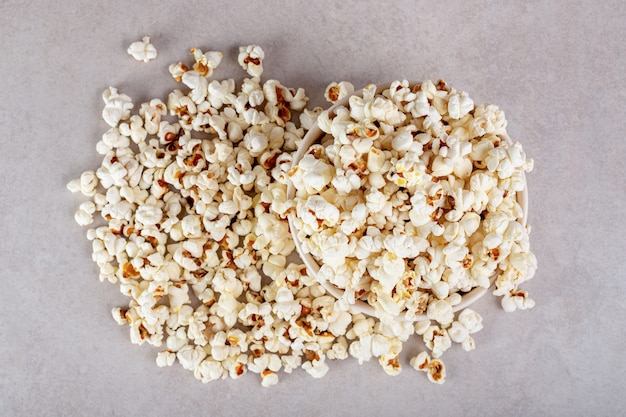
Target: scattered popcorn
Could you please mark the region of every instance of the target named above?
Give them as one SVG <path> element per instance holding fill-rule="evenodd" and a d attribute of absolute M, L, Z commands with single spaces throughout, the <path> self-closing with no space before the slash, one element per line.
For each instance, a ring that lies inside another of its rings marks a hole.
<path fill-rule="evenodd" d="M 176 354 L 174 352 L 167 350 L 160 352 L 157 355 L 156 361 L 158 366 L 161 367 L 172 366 L 175 362 L 176 358 Z"/>
<path fill-rule="evenodd" d="M 267 387 L 269 387 L 277 384 L 278 382 L 278 376 L 275 372 L 268 369 L 269 370 L 266 370 L 261 373 L 262 379 L 262 386 Z"/>
<path fill-rule="evenodd" d="M 411 366 L 426 373 L 431 382 L 442 384 L 447 373 L 439 357 L 456 342 L 466 351 L 476 347 L 472 336 L 482 328 L 482 317 L 468 308 L 455 316 L 454 308 L 471 288 L 490 285 L 489 277 L 501 268 L 494 293 L 502 296 L 504 310 L 531 308 L 534 303 L 517 285 L 533 276 L 537 263 L 528 246 L 528 228 L 522 225 L 514 194 L 524 188 L 520 172 L 533 167 L 520 148 L 500 139 L 506 125 L 503 113 L 494 106 L 476 106 L 466 93 L 426 82 L 416 89 L 403 80 L 379 96 L 372 85 L 333 118 L 320 108 L 308 110 L 305 90 L 285 87 L 276 80 L 261 82 L 263 50 L 255 44 L 239 48 L 238 62 L 249 75 L 237 90 L 234 80 L 208 80 L 223 58 L 221 52 L 190 49 L 195 62 L 170 64 L 169 71 L 181 85 L 164 100 L 154 99 L 140 105 L 138 114 L 131 114 L 132 100 L 112 87 L 103 92 L 105 122 L 111 127 L 95 147 L 103 157 L 101 167 L 67 183 L 67 188 L 92 199 L 79 205 L 75 219 L 80 226 L 103 220 L 106 224 L 88 230 L 100 279 L 116 284 L 129 299 L 128 306 L 112 308 L 111 315 L 119 325 L 128 325 L 131 343 L 166 347 L 155 356 L 159 368 L 179 364 L 204 383 L 226 378 L 239 379 L 247 373 L 258 374 L 264 388 L 278 383 L 280 370 L 288 374 L 299 367 L 316 379 L 326 375 L 332 362 L 353 357 L 360 363 L 376 358 L 387 375 L 398 375 L 402 369 L 401 349 L 413 334 L 420 336 L 428 350 L 409 361 Z M 304 244 L 323 261 L 320 273 L 346 292 L 342 299 L 335 299 L 299 264 L 290 262 L 294 247 L 286 216 L 297 211 Z M 306 131 L 317 123 L 329 134 L 323 145 L 315 145 L 293 170 L 292 159 Z M 129 54 L 145 63 L 157 55 L 147 37 L 130 45 Z M 345 81 L 329 85 L 324 96 L 333 103 L 354 93 L 353 85 Z M 367 300 L 378 311 L 378 318 L 352 313 L 349 307 L 357 300 Z M 295 201 L 287 198 L 287 185 L 291 180 L 300 191 Z M 392 320 L 403 312 L 417 322 Z"/>
<path fill-rule="evenodd" d="M 427 348 L 431 350 L 433 357 L 438 358 L 447 350 L 451 347 L 451 342 L 452 342 L 447 330 L 444 328 L 440 328 L 439 326 L 433 325 L 425 332 L 423 336 L 423 340 Z"/>
<path fill-rule="evenodd" d="M 483 328 L 482 322 L 482 318 L 479 314 L 472 310 L 468 308 L 466 308 L 459 314 L 457 319 L 460 324 L 462 324 L 468 331 L 470 335 L 479 331 Z"/>
<path fill-rule="evenodd" d="M 505 311 L 509 312 L 513 312 L 517 309 L 528 309 L 534 307 L 535 303 L 533 299 L 529 298 L 526 291 L 512 291 L 512 292 L 503 296 L 501 300 L 502 307 Z"/>
<path fill-rule="evenodd" d="M 96 207 L 93 202 L 89 201 L 81 204 L 78 211 L 75 214 L 75 221 L 80 225 L 84 226 L 93 223 L 93 215 L 96 211 Z"/>
<path fill-rule="evenodd" d="M 133 42 L 129 47 L 127 51 L 129 55 L 138 61 L 142 61 L 146 63 L 156 58 L 157 56 L 157 51 L 155 47 L 150 43 L 150 37 L 146 36 L 142 38 L 142 41 Z"/>
<path fill-rule="evenodd" d="M 221 52 L 215 51 L 209 51 L 205 53 L 198 48 L 192 48 L 190 53 L 194 56 L 195 62 L 193 66 L 192 65 L 193 70 L 202 76 L 206 78 L 212 76 L 213 70 L 217 68 L 221 62 L 223 55 Z"/>

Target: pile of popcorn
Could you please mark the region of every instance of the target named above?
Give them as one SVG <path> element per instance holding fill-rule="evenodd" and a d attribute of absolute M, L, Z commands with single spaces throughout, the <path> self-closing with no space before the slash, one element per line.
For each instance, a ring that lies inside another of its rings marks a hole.
<path fill-rule="evenodd" d="M 400 356 L 404 343 L 417 333 L 428 349 L 410 360 L 410 366 L 425 372 L 431 382 L 443 383 L 447 372 L 439 357 L 456 341 L 467 351 L 475 347 L 471 335 L 482 329 L 482 317 L 468 308 L 455 317 L 447 307 L 463 280 L 445 264 L 469 256 L 462 251 L 470 247 L 473 263 L 487 270 L 493 266 L 495 249 L 500 251 L 502 273 L 496 291 L 508 293 L 510 307 L 531 307 L 531 300 L 515 289 L 530 270 L 525 227 L 509 226 L 520 213 L 513 196 L 519 179 L 505 173 L 518 171 L 521 148 L 505 146 L 494 136 L 505 122 L 502 113 L 492 108 L 468 109 L 466 94 L 440 99 L 442 90 L 426 87 L 423 95 L 398 82 L 385 106 L 371 106 L 366 97 L 351 104 L 351 112 L 331 119 L 321 108 L 305 109 L 308 99 L 303 89 L 286 87 L 276 80 L 261 81 L 264 53 L 258 45 L 240 47 L 237 61 L 248 74 L 238 89 L 233 79 L 211 80 L 224 55 L 219 52 L 191 48 L 192 64 L 176 63 L 169 66 L 172 77 L 183 85 L 171 92 L 164 103 L 158 97 L 136 107 L 130 97 L 110 86 L 103 94 L 103 120 L 110 126 L 95 147 L 103 157 L 101 166 L 68 183 L 68 190 L 90 197 L 74 215 L 78 224 L 92 227 L 87 231 L 101 280 L 119 285 L 120 292 L 130 298 L 127 306 L 112 308 L 113 318 L 121 325 L 129 325 L 131 342 L 162 347 L 155 360 L 160 367 L 178 363 L 204 382 L 230 377 L 236 379 L 249 372 L 260 375 L 263 387 L 277 384 L 279 370 L 288 373 L 300 367 L 315 378 L 326 375 L 330 361 L 354 358 L 360 363 L 376 358 L 386 373 L 396 376 L 402 368 Z M 310 230 L 310 248 L 321 248 L 320 257 L 333 271 L 348 268 L 354 272 L 367 260 L 366 271 L 374 271 L 369 284 L 358 287 L 344 279 L 344 288 L 366 289 L 373 294 L 374 279 L 394 303 L 396 294 L 427 293 L 431 319 L 411 322 L 351 313 L 349 301 L 332 298 L 302 264 L 293 262 L 295 246 L 288 228 L 287 215 L 308 206 L 322 226 L 311 229 L 311 217 L 302 217 L 303 230 Z M 347 133 L 348 115 L 361 116 L 360 132 L 377 137 L 351 138 L 355 155 L 371 141 L 367 151 L 353 158 L 354 168 L 333 167 L 331 161 L 346 161 L 348 149 L 319 146 L 299 167 L 310 172 L 299 177 L 310 196 L 303 200 L 287 200 L 286 190 L 290 178 L 298 181 L 292 170 L 293 156 L 307 130 L 320 118 L 326 128 Z M 408 201 L 412 190 L 429 181 L 434 201 L 439 219 L 445 218 L 453 226 L 425 221 L 420 201 Z M 396 291 L 389 291 L 390 280 L 382 276 L 397 259 L 414 268 L 413 281 L 404 276 Z M 483 177 L 462 177 L 467 144 L 484 164 Z M 128 54 L 145 63 L 158 56 L 148 37 L 130 46 Z M 416 155 L 418 146 L 435 160 L 440 179 L 420 172 L 422 162 L 399 156 Z M 454 100 L 458 101 L 459 122 L 445 124 L 435 113 L 442 102 L 454 111 Z M 461 136 L 456 130 L 446 132 L 447 125 L 464 130 L 469 112 L 484 141 Z M 427 107 L 428 115 L 413 131 L 402 114 Z M 478 203 L 493 208 L 493 219 L 464 217 Z M 326 93 L 334 101 L 352 90 L 347 83 L 331 84 Z M 355 194 L 354 204 L 345 199 L 332 210 L 327 204 Z M 404 223 L 404 233 L 387 228 L 388 222 Z M 325 255 L 331 246 L 340 249 L 335 257 Z M 357 188 L 376 180 L 384 186 Z M 443 242 L 455 242 L 459 249 L 453 252 Z M 404 261 L 426 252 L 423 261 Z M 358 243 L 368 235 L 371 246 Z M 455 209 L 449 209 L 452 196 L 456 199 Z M 407 127 L 391 133 L 401 123 Z"/>

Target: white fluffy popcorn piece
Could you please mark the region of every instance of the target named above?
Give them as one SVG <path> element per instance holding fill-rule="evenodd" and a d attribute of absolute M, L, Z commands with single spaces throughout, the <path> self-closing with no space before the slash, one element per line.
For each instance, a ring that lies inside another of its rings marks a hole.
<path fill-rule="evenodd" d="M 326 87 L 324 95 L 327 101 L 331 103 L 335 103 L 340 100 L 354 93 L 354 88 L 353 84 L 347 81 L 343 81 L 339 82 L 332 82 Z"/>
<path fill-rule="evenodd" d="M 321 355 L 317 352 L 305 351 L 305 355 L 307 359 L 301 366 L 308 374 L 315 378 L 322 378 L 328 372 L 329 368 L 325 361 L 325 355 Z"/>
<path fill-rule="evenodd" d="M 204 52 L 198 48 L 191 48 L 190 52 L 194 56 L 195 62 L 192 67 L 194 71 L 195 71 L 205 78 L 211 76 L 214 70 L 218 67 L 222 60 L 223 56 L 222 52 L 216 51 L 210 51 Z"/>
<path fill-rule="evenodd" d="M 445 300 L 437 300 L 429 303 L 427 310 L 427 315 L 429 319 L 434 320 L 443 325 L 449 324 L 454 320 L 454 315 L 451 304 Z"/>
<path fill-rule="evenodd" d="M 269 370 L 266 370 L 261 373 L 262 379 L 262 386 L 265 387 L 269 387 L 277 384 L 279 379 L 277 374 L 273 371 Z"/>
<path fill-rule="evenodd" d="M 156 58 L 157 56 L 157 51 L 155 47 L 150 42 L 150 36 L 144 36 L 141 41 L 133 42 L 127 50 L 128 54 L 138 61 L 142 61 L 146 63 Z"/>
<path fill-rule="evenodd" d="M 221 362 L 207 358 L 200 362 L 200 364 L 194 370 L 194 376 L 198 379 L 205 383 L 213 381 L 224 378 L 228 375 Z"/>
<path fill-rule="evenodd" d="M 441 384 L 445 383 L 446 372 L 444 364 L 440 359 L 432 359 L 428 365 L 427 374 L 428 380 L 436 384 Z"/>
<path fill-rule="evenodd" d="M 90 201 L 84 203 L 79 206 L 79 210 L 75 214 L 74 219 L 79 225 L 84 226 L 91 224 L 94 220 L 92 215 L 95 213 L 96 209 L 95 204 Z"/>
<path fill-rule="evenodd" d="M 396 376 L 400 374 L 402 370 L 402 366 L 397 356 L 382 355 L 379 359 L 379 363 L 382 367 L 386 374 L 392 376 Z"/>
<path fill-rule="evenodd" d="M 312 155 L 308 154 L 299 162 L 297 171 L 293 174 L 291 178 L 294 183 L 303 188 L 310 194 L 314 194 L 319 192 L 331 182 L 333 177 L 333 171 L 330 165 L 316 158 Z"/>
<path fill-rule="evenodd" d="M 158 205 L 154 204 L 144 204 L 139 207 L 136 212 L 136 220 L 142 224 L 146 226 L 154 225 L 158 223 L 162 219 L 163 215 L 162 209 Z"/>
<path fill-rule="evenodd" d="M 447 106 L 448 114 L 452 119 L 460 119 L 466 116 L 474 107 L 474 103 L 472 99 L 471 100 L 466 92 L 454 92 L 448 96 L 448 102 Z"/>
<path fill-rule="evenodd" d="M 373 263 L 378 267 L 370 271 L 371 276 L 379 282 L 385 292 L 390 293 L 397 284 L 397 278 L 405 272 L 405 263 L 403 259 L 392 252 L 387 251 L 380 256 Z"/>
<path fill-rule="evenodd" d="M 181 348 L 176 354 L 178 360 L 183 368 L 190 370 L 196 369 L 207 354 L 203 348 L 199 346 L 194 346 L 188 345 Z"/>
<path fill-rule="evenodd" d="M 73 193 L 80 192 L 81 190 L 81 184 L 79 179 L 74 179 L 67 183 L 66 187 L 69 191 Z M 95 190 L 94 193 L 95 195 Z"/>
<path fill-rule="evenodd" d="M 467 336 L 462 342 L 462 347 L 464 351 L 470 351 L 474 349 L 475 349 L 475 344 L 474 340 L 471 336 Z"/>
<path fill-rule="evenodd" d="M 130 97 L 124 94 L 120 94 L 117 89 L 113 87 L 110 87 L 102 93 L 102 98 L 105 104 L 105 106 L 102 112 L 102 117 L 109 126 L 113 127 L 117 126 L 120 121 L 127 120 L 130 116 L 130 112 L 133 107 L 133 104 Z"/>
<path fill-rule="evenodd" d="M 191 89 L 190 97 L 193 102 L 197 104 L 204 102 L 207 96 L 208 92 L 208 82 L 206 78 L 200 73 L 194 70 L 191 70 L 184 73 L 181 79 L 182 83 Z M 202 115 L 198 115 L 194 120 L 201 120 Z M 196 130 L 200 130 L 198 128 L 200 125 L 198 121 L 196 124 Z"/>
<path fill-rule="evenodd" d="M 239 51 L 238 60 L 239 64 L 250 76 L 255 77 L 260 77 L 263 72 L 263 68 L 262 64 L 265 57 L 264 51 L 260 46 L 256 45 L 240 46 Z"/>
<path fill-rule="evenodd" d="M 371 116 L 375 119 L 379 121 L 393 126 L 398 125 L 406 119 L 406 115 L 390 100 L 385 99 L 381 97 L 377 97 L 371 104 Z"/>

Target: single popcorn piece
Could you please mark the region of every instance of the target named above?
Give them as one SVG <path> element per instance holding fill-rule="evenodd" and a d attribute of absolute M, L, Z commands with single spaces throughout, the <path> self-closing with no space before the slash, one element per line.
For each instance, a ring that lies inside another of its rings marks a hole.
<path fill-rule="evenodd" d="M 474 107 L 474 103 L 472 99 L 468 96 L 466 92 L 455 92 L 449 95 L 447 108 L 450 118 L 458 120 L 467 115 Z"/>
<path fill-rule="evenodd" d="M 441 384 L 445 383 L 446 372 L 445 367 L 442 361 L 438 359 L 434 359 L 429 362 L 427 372 L 427 376 L 430 381 L 437 384 Z"/>
<path fill-rule="evenodd" d="M 331 83 L 326 87 L 324 95 L 327 101 L 331 103 L 335 103 L 340 100 L 354 93 L 354 88 L 353 84 L 347 81 L 342 81 L 338 83 L 334 82 Z"/>
<path fill-rule="evenodd" d="M 416 356 L 410 359 L 410 364 L 414 369 L 419 371 L 428 372 L 431 361 L 430 355 L 426 351 L 422 351 Z"/>
<path fill-rule="evenodd" d="M 105 106 L 102 113 L 102 116 L 106 123 L 112 127 L 116 127 L 120 121 L 127 120 L 130 116 L 130 111 L 133 107 L 133 104 L 129 96 L 123 94 L 119 94 L 117 89 L 113 87 L 110 87 L 102 93 L 102 98 L 105 103 Z"/>
<path fill-rule="evenodd" d="M 452 307 L 448 301 L 444 300 L 437 300 L 429 304 L 427 310 L 427 315 L 429 319 L 434 320 L 443 325 L 449 324 L 453 321 L 454 315 Z"/>
<path fill-rule="evenodd" d="M 138 61 L 142 61 L 146 63 L 156 58 L 157 56 L 157 51 L 155 47 L 150 42 L 150 36 L 146 36 L 142 38 L 142 41 L 133 42 L 129 47 L 127 51 L 129 55 Z"/>
<path fill-rule="evenodd" d="M 238 60 L 239 64 L 250 76 L 255 77 L 260 77 L 263 72 L 263 68 L 262 63 L 265 56 L 263 50 L 260 46 L 256 45 L 240 46 L 239 51 Z"/>
<path fill-rule="evenodd" d="M 196 61 L 192 69 L 204 77 L 210 77 L 215 69 L 219 66 L 223 57 L 222 53 L 218 51 L 209 51 L 205 53 L 198 48 L 192 48 L 191 53 Z"/>
<path fill-rule="evenodd" d="M 88 170 L 81 174 L 80 178 L 70 181 L 67 185 L 68 190 L 74 193 L 76 192 L 80 192 L 84 195 L 90 197 L 94 197 L 96 194 L 96 188 L 98 185 L 98 177 L 94 171 Z"/>
<path fill-rule="evenodd" d="M 83 226 L 93 223 L 93 215 L 96 211 L 96 207 L 93 202 L 89 201 L 84 203 L 80 205 L 79 210 L 76 212 L 74 217 L 76 222 L 80 225 Z"/>
<path fill-rule="evenodd" d="M 277 384 L 279 379 L 277 374 L 273 371 L 268 369 L 269 370 L 266 370 L 261 373 L 262 379 L 262 386 L 265 387 L 269 387 Z"/>
<path fill-rule="evenodd" d="M 111 313 L 115 321 L 120 325 L 122 325 L 128 323 L 126 316 L 127 310 L 125 310 L 119 307 L 118 307 L 111 309 Z"/>
<path fill-rule="evenodd" d="M 175 362 L 176 358 L 176 353 L 173 352 L 168 350 L 158 352 L 156 360 L 157 366 L 162 367 L 172 366 Z"/>
<path fill-rule="evenodd" d="M 448 332 L 445 328 L 440 328 L 439 326 L 433 325 L 425 332 L 423 336 L 423 340 L 427 348 L 431 350 L 433 357 L 438 358 L 447 350 L 451 347 L 451 339 Z"/>

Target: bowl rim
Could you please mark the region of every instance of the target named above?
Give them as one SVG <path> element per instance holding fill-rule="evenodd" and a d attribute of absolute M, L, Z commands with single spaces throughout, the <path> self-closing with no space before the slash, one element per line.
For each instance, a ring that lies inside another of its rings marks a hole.
<path fill-rule="evenodd" d="M 323 286 L 328 293 L 338 299 L 343 299 L 344 290 L 319 277 L 320 266 L 311 254 L 305 251 L 299 238 L 294 224 L 295 210 L 289 212 L 287 216 L 290 231 L 298 254 L 306 266 L 308 274 L 312 275 L 319 284 Z M 294 155 L 291 168 L 295 168 L 311 146 L 316 143 L 327 134 L 321 130 L 317 121 L 305 135 L 297 151 Z M 462 301 L 452 307 L 452 311 L 455 313 L 468 307 L 487 294 L 494 284 L 498 274 L 494 273 L 490 278 L 490 287 L 476 287 L 461 296 Z M 522 179 L 524 186 L 522 190 L 516 193 L 517 201 L 522 210 L 522 218 L 518 220 L 523 226 L 527 226 L 528 210 L 528 197 L 527 182 L 525 173 L 522 169 Z M 351 313 L 361 313 L 373 317 L 378 318 L 374 307 L 365 301 L 356 300 L 354 304 L 349 304 Z M 325 110 L 330 114 L 335 113 L 337 109 L 344 107 L 349 109 L 349 101 L 352 96 L 362 97 L 366 87 L 351 94 L 341 99 Z M 428 319 L 426 313 L 419 314 L 410 319 L 406 318 L 406 311 L 395 317 L 396 320 L 415 322 Z M 287 187 L 287 201 L 294 200 L 296 191 L 295 187 L 289 177 Z M 384 90 L 389 89 L 392 83 L 376 84 L 376 95 L 381 94 Z M 510 144 L 514 141 L 505 133 L 496 135 Z M 421 83 L 419 82 L 409 82 L 410 87 Z"/>

